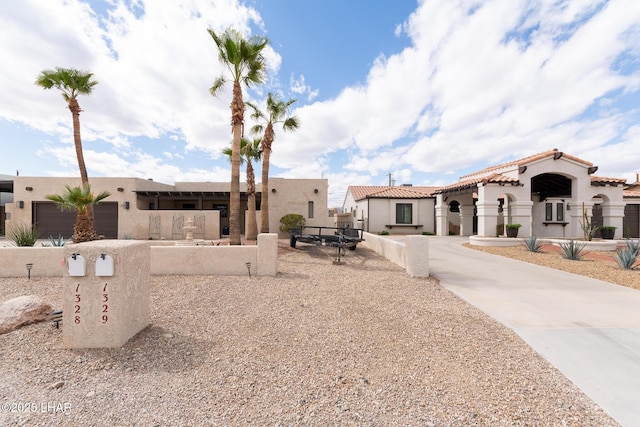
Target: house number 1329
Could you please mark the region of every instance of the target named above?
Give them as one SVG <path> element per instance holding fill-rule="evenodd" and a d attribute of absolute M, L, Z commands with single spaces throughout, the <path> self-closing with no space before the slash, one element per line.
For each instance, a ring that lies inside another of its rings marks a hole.
<path fill-rule="evenodd" d="M 108 321 L 108 304 L 109 298 L 108 289 L 108 285 L 106 282 L 103 288 L 102 299 L 102 323 L 107 323 Z"/>

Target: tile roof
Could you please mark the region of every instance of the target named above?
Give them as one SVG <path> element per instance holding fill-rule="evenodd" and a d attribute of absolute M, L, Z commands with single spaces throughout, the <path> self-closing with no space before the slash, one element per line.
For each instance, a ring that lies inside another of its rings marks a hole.
<path fill-rule="evenodd" d="M 510 184 L 514 185 L 519 184 L 519 180 L 515 178 L 512 178 L 498 173 L 494 173 L 488 176 L 471 178 L 467 179 L 462 179 L 457 182 L 440 188 L 439 193 L 454 190 L 458 190 L 468 188 L 472 188 L 476 187 L 480 183 L 495 183 Z"/>
<path fill-rule="evenodd" d="M 349 186 L 347 191 L 351 193 L 356 201 L 368 198 L 396 198 L 411 199 L 432 197 L 436 190 L 437 190 L 441 187 L 419 186 Z"/>
<path fill-rule="evenodd" d="M 487 174 L 489 172 L 516 166 L 523 166 L 542 159 L 560 154 L 563 158 L 567 158 L 590 167 L 594 165 L 591 163 L 571 155 L 561 152 L 554 148 L 554 149 L 509 162 L 493 166 L 462 176 L 461 180 L 477 175 Z"/>
<path fill-rule="evenodd" d="M 592 185 L 597 184 L 620 184 L 624 185 L 626 183 L 626 179 L 624 178 L 615 178 L 605 177 L 595 176 L 591 176 L 591 181 Z"/>
<path fill-rule="evenodd" d="M 623 193 L 623 197 L 638 198 L 640 198 L 640 191 L 634 191 L 624 190 Z"/>

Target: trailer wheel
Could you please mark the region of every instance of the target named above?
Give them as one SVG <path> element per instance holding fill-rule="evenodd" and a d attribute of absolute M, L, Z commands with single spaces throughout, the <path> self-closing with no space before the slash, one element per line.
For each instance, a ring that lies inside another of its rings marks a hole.
<path fill-rule="evenodd" d="M 297 239 L 296 238 L 294 235 L 291 235 L 290 238 L 290 247 L 295 248 L 296 246 Z"/>
<path fill-rule="evenodd" d="M 356 250 L 356 246 L 354 243 L 354 245 L 349 247 L 349 250 L 354 251 Z"/>

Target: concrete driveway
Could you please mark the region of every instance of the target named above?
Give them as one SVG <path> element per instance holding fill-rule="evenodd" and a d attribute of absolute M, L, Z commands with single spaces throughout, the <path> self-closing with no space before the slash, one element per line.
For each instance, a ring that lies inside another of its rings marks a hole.
<path fill-rule="evenodd" d="M 517 333 L 525 341 L 559 370 L 623 426 L 640 426 L 640 291 L 576 275 L 461 247 L 469 239 L 460 237 L 430 237 L 429 256 L 430 274 L 440 280 L 442 285 Z"/>

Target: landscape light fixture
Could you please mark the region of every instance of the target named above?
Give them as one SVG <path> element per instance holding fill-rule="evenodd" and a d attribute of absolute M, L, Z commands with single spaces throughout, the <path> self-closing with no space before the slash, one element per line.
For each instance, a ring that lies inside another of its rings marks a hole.
<path fill-rule="evenodd" d="M 30 279 L 31 274 L 31 270 L 33 267 L 33 263 L 27 263 L 26 266 L 28 274 L 28 279 Z"/>
<path fill-rule="evenodd" d="M 246 266 L 248 271 L 249 277 L 251 277 L 251 262 L 246 262 Z"/>

